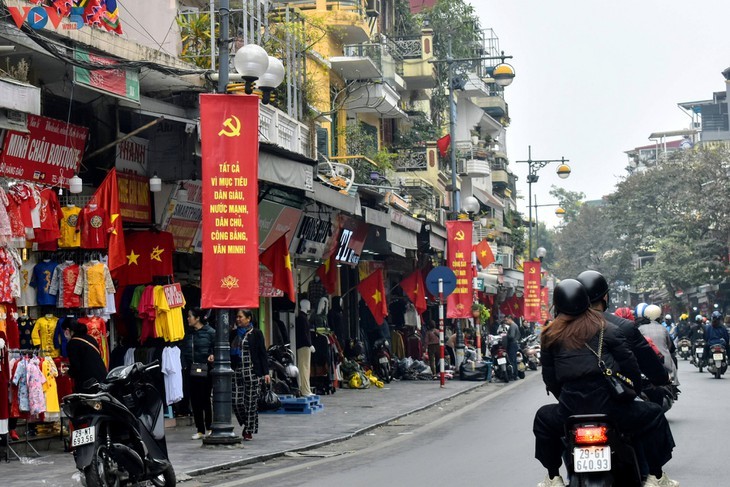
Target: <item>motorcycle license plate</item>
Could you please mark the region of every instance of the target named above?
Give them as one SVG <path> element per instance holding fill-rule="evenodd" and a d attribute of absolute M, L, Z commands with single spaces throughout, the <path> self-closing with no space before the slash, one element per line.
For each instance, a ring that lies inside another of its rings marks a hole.
<path fill-rule="evenodd" d="M 380 357 L 379 359 L 379 363 L 383 364 L 387 364 L 389 361 L 387 357 Z"/>
<path fill-rule="evenodd" d="M 713 360 L 720 361 L 723 359 L 723 354 L 721 353 L 714 353 L 713 356 Z"/>
<path fill-rule="evenodd" d="M 686 352 L 690 349 L 688 347 L 682 347 L 682 351 Z"/>
<path fill-rule="evenodd" d="M 702 350 L 698 350 L 697 349 L 696 354 L 698 357 L 702 357 L 703 356 L 703 352 Z"/>
<path fill-rule="evenodd" d="M 498 365 L 503 365 L 507 363 L 507 359 L 503 357 L 498 357 L 497 360 Z"/>
<path fill-rule="evenodd" d="M 71 446 L 74 447 L 95 442 L 95 427 L 91 426 L 93 427 L 89 427 L 73 431 L 71 437 Z"/>
<path fill-rule="evenodd" d="M 574 466 L 575 473 L 611 471 L 611 453 L 610 446 L 591 446 L 589 447 L 576 447 L 573 452 Z"/>

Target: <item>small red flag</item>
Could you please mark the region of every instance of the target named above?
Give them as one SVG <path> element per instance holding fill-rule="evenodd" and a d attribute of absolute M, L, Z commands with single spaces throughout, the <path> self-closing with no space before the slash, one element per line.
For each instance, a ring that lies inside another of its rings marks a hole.
<path fill-rule="evenodd" d="M 419 315 L 426 311 L 427 307 L 425 293 L 425 288 L 422 274 L 420 270 L 416 270 L 401 281 L 400 286 L 414 305 Z"/>
<path fill-rule="evenodd" d="M 371 274 L 357 285 L 358 291 L 367 305 L 378 325 L 382 325 L 386 316 L 388 315 L 387 304 L 385 300 L 385 294 L 384 283 L 381 269 L 378 269 Z"/>
<path fill-rule="evenodd" d="M 523 310 L 521 305 L 522 299 L 517 297 L 518 296 L 514 295 L 500 304 L 500 311 L 505 315 L 510 315 L 516 318 L 520 318 L 523 317 Z"/>
<path fill-rule="evenodd" d="M 316 273 L 319 277 L 324 287 L 328 294 L 333 295 L 336 293 L 338 273 L 337 266 L 335 260 L 336 251 L 335 253 L 334 250 L 321 266 L 317 269 Z"/>
<path fill-rule="evenodd" d="M 259 258 L 260 262 L 272 272 L 273 276 L 272 283 L 273 287 L 284 291 L 292 302 L 296 301 L 291 261 L 286 240 L 286 234 L 283 234 L 272 244 L 264 251 L 260 254 Z"/>
<path fill-rule="evenodd" d="M 446 157 L 449 146 L 451 142 L 451 137 L 449 133 L 437 140 L 437 147 L 441 156 L 442 157 Z"/>
<path fill-rule="evenodd" d="M 119 193 L 118 189 L 116 168 L 112 168 L 109 172 L 90 200 L 88 204 L 95 204 L 107 210 L 109 217 L 110 224 L 108 242 L 108 261 L 107 265 L 110 271 L 127 264 L 126 252 L 119 201 Z"/>
<path fill-rule="evenodd" d="M 486 239 L 482 239 L 475 247 L 477 258 L 482 266 L 482 268 L 487 268 L 491 263 L 495 262 L 495 258 L 492 251 L 490 246 Z"/>

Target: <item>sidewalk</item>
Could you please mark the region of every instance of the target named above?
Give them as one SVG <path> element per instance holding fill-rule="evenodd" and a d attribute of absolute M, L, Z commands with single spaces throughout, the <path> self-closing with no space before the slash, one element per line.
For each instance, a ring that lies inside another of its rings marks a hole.
<path fill-rule="evenodd" d="M 333 395 L 319 396 L 324 409 L 312 414 L 259 414 L 259 432 L 252 441 L 244 442 L 239 447 L 203 447 L 200 440 L 191 440 L 191 435 L 195 432 L 193 426 L 179 426 L 166 429 L 169 454 L 179 481 L 227 467 L 254 463 L 278 456 L 288 451 L 306 450 L 360 434 L 370 429 L 467 391 L 482 386 L 497 389 L 495 385 L 483 382 L 469 382 L 456 380 L 447 381 L 445 388 L 441 389 L 438 381 L 395 381 L 381 389 L 373 387 L 363 390 L 340 389 Z M 26 463 L 15 461 L 0 464 L 0 477 L 3 485 L 10 485 L 62 487 L 80 485 L 71 454 L 61 452 L 60 440 L 55 440 L 48 451 L 39 450 L 41 445 L 35 445 L 43 456 Z M 236 424 L 235 432 L 240 435 L 241 429 Z"/>

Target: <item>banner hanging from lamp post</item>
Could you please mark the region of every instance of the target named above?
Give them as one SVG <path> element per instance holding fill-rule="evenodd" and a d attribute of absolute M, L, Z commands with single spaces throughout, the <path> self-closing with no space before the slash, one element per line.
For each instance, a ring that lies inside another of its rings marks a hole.
<path fill-rule="evenodd" d="M 202 162 L 202 245 L 201 308 L 259 308 L 258 209 L 258 132 L 259 100 L 256 96 L 209 94 L 202 94 L 200 99 Z"/>
<path fill-rule="evenodd" d="M 472 292 L 472 273 L 471 262 L 473 221 L 468 220 L 463 221 L 446 221 L 447 235 L 447 265 L 454 273 L 456 277 L 456 289 L 447 297 L 447 318 L 471 318 Z"/>
<path fill-rule="evenodd" d="M 541 317 L 541 294 L 540 289 L 541 279 L 540 262 L 526 262 L 523 264 L 524 272 L 524 316 L 525 320 L 533 322 L 540 321 Z"/>

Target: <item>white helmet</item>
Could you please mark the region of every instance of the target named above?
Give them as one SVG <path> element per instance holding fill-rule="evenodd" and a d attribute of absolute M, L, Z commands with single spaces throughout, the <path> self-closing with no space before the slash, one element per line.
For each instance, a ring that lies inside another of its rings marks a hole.
<path fill-rule="evenodd" d="M 286 374 L 287 376 L 293 378 L 297 378 L 299 375 L 299 371 L 298 369 L 295 365 L 291 364 L 286 367 Z"/>
<path fill-rule="evenodd" d="M 647 306 L 644 310 L 644 317 L 652 321 L 656 321 L 660 318 L 661 314 L 661 308 L 656 305 L 652 304 Z"/>
<path fill-rule="evenodd" d="M 671 314 L 666 314 L 664 318 L 666 320 L 671 320 L 672 318 Z"/>

